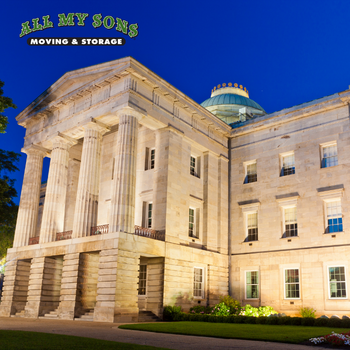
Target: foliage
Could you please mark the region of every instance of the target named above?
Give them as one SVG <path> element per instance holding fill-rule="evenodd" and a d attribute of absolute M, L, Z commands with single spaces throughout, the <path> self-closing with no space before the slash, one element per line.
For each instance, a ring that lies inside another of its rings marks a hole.
<path fill-rule="evenodd" d="M 230 315 L 230 308 L 223 302 L 221 302 L 213 307 L 212 312 L 211 310 L 212 315 L 219 316 L 226 316 Z"/>
<path fill-rule="evenodd" d="M 305 307 L 300 309 L 300 313 L 303 318 L 316 318 L 315 314 L 316 312 L 316 310 L 310 307 Z"/>
<path fill-rule="evenodd" d="M 233 315 L 237 315 L 239 314 L 241 310 L 241 306 L 240 302 L 234 299 L 229 295 L 225 296 L 221 296 L 220 298 L 220 302 L 225 304 L 230 310 L 230 314 Z"/>
<path fill-rule="evenodd" d="M 163 316 L 164 320 L 169 321 L 175 320 L 174 319 L 176 315 L 181 313 L 181 306 L 165 306 L 163 312 Z"/>
<path fill-rule="evenodd" d="M 18 207 L 13 201 L 13 198 L 17 196 L 17 193 L 14 187 L 14 180 L 8 177 L 8 173 L 19 170 L 15 164 L 19 159 L 20 155 L 14 152 L 2 150 L 0 148 L 0 260 L 3 259 L 6 254 L 7 249 L 12 246 L 17 215 Z M 0 133 L 4 133 L 8 122 L 7 117 L 2 114 L 7 108 L 16 108 L 11 99 L 7 97 L 3 96 L 3 92 L 2 88 L 4 84 L 1 80 L 0 83 Z"/>
<path fill-rule="evenodd" d="M 302 326 L 314 326 L 315 322 L 315 318 L 309 317 L 304 317 L 306 318 L 302 318 L 301 323 Z"/>
<path fill-rule="evenodd" d="M 334 347 L 335 346 L 341 346 L 346 345 L 350 346 L 350 332 L 344 333 L 337 333 L 333 332 L 330 334 L 326 335 L 322 337 L 308 339 L 316 345 L 322 343 L 326 343 L 330 344 Z"/>
<path fill-rule="evenodd" d="M 264 317 L 269 316 L 273 314 L 277 314 L 277 313 L 272 307 L 268 306 L 262 306 L 258 308 L 256 308 L 248 304 L 241 308 L 240 315 L 247 316 L 260 317 Z"/>
<path fill-rule="evenodd" d="M 273 314 L 277 314 L 277 312 L 272 308 L 274 307 L 268 306 L 262 306 L 258 308 L 258 311 L 259 317 L 265 316 L 269 316 Z"/>

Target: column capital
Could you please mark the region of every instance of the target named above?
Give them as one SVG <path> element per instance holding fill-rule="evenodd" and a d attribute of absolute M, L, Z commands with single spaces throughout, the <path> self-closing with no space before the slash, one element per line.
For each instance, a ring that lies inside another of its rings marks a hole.
<path fill-rule="evenodd" d="M 90 129 L 95 130 L 103 134 L 111 130 L 111 128 L 107 125 L 91 117 L 90 117 L 87 123 L 88 124 L 83 125 L 84 130 L 86 130 Z"/>
<path fill-rule="evenodd" d="M 123 115 L 129 115 L 135 117 L 139 122 L 143 117 L 144 119 L 145 115 L 130 107 L 124 107 L 116 112 L 116 114 L 119 118 L 120 117 Z"/>
<path fill-rule="evenodd" d="M 42 154 L 43 157 L 48 156 L 51 152 L 50 150 L 35 144 L 31 144 L 31 145 L 25 148 L 22 148 L 21 151 L 22 152 L 28 155 L 31 154 Z"/>

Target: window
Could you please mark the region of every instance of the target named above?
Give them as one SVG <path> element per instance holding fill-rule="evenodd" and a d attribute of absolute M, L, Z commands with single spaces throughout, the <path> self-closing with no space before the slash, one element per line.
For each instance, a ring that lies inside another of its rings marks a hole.
<path fill-rule="evenodd" d="M 328 268 L 329 280 L 329 284 L 330 298 L 346 298 L 346 285 L 345 272 L 345 268 L 344 266 L 340 266 L 338 267 L 330 267 Z"/>
<path fill-rule="evenodd" d="M 246 299 L 255 299 L 259 298 L 259 284 L 258 271 L 246 271 Z"/>
<path fill-rule="evenodd" d="M 294 152 L 288 152 L 290 153 L 282 154 L 281 155 L 281 171 L 280 176 L 286 176 L 290 175 L 295 174 L 295 159 Z"/>
<path fill-rule="evenodd" d="M 285 272 L 285 298 L 288 299 L 296 299 L 300 298 L 300 290 L 299 273 L 299 269 L 286 269 Z"/>
<path fill-rule="evenodd" d="M 146 288 L 147 270 L 147 265 L 140 265 L 139 276 L 139 282 L 138 295 L 146 295 Z"/>
<path fill-rule="evenodd" d="M 322 154 L 322 158 L 321 167 L 324 168 L 330 167 L 338 165 L 337 148 L 336 142 L 331 144 L 321 145 L 322 149 L 321 150 Z"/>
<path fill-rule="evenodd" d="M 198 230 L 199 229 L 198 225 L 199 219 L 198 221 L 199 209 L 189 208 L 189 236 L 194 238 L 198 238 L 199 237 Z"/>
<path fill-rule="evenodd" d="M 247 216 L 247 229 L 248 233 L 247 238 L 248 241 L 257 241 L 258 239 L 258 213 L 256 212 L 252 213 L 248 213 Z"/>
<path fill-rule="evenodd" d="M 330 233 L 339 232 L 343 231 L 342 214 L 341 207 L 341 202 L 342 201 L 338 200 L 336 201 L 328 202 L 326 203 L 327 223 L 326 233 Z"/>
<path fill-rule="evenodd" d="M 297 214 L 296 207 L 292 207 L 290 208 L 284 208 L 284 226 L 285 230 L 284 235 L 286 237 L 293 237 L 298 235 L 297 224 Z"/>
<path fill-rule="evenodd" d="M 204 269 L 202 268 L 195 267 L 194 270 L 194 281 L 193 294 L 194 298 L 199 298 L 203 299 L 204 297 Z"/>
<path fill-rule="evenodd" d="M 200 157 L 191 156 L 190 159 L 190 174 L 194 176 L 199 178 L 200 176 Z"/>
<path fill-rule="evenodd" d="M 155 149 L 146 148 L 145 155 L 145 170 L 147 170 L 154 169 L 155 165 Z"/>
<path fill-rule="evenodd" d="M 145 228 L 152 228 L 152 214 L 153 206 L 152 202 L 143 202 L 143 219 L 142 226 Z"/>
<path fill-rule="evenodd" d="M 244 183 L 252 183 L 257 181 L 257 164 L 255 159 L 254 161 L 252 161 L 244 163 L 245 171 L 245 178 Z"/>

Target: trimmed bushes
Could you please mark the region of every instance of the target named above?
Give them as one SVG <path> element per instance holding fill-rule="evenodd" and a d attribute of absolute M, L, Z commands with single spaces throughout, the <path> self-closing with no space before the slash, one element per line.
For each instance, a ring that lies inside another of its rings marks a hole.
<path fill-rule="evenodd" d="M 236 316 L 232 315 L 228 316 L 220 316 L 201 314 L 189 314 L 181 312 L 173 312 L 173 321 L 190 321 L 220 323 L 260 324 L 275 325 L 313 326 L 318 327 L 348 328 L 350 328 L 350 319 L 342 319 L 332 318 L 328 319 L 324 318 L 320 318 L 316 319 L 312 318 L 307 318 L 284 316 L 281 317 L 277 316 L 262 317 L 242 316 L 243 315 Z"/>

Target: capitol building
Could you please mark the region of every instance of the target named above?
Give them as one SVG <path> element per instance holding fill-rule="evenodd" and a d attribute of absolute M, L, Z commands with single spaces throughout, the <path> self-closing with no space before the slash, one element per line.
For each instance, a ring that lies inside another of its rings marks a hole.
<path fill-rule="evenodd" d="M 200 105 L 131 57 L 127 57 L 66 73 L 17 116 L 17 122 L 26 129 L 23 150 L 27 157 L 13 248 L 8 250 L 4 288 L 0 306 L 0 317 L 83 319 L 98 322 L 126 322 L 161 317 L 164 305 L 180 305 L 185 312 L 195 305 L 213 306 L 227 293 L 244 305 L 269 306 L 286 315 L 298 315 L 301 307 L 314 307 L 319 315 L 344 315 L 349 312 L 350 200 L 347 196 L 350 186 L 350 124 L 349 115 L 350 89 L 270 114 L 250 97 L 248 89 L 235 81 L 222 83 L 214 87 L 209 98 Z M 43 157 L 51 158 L 47 183 L 42 183 Z"/>

